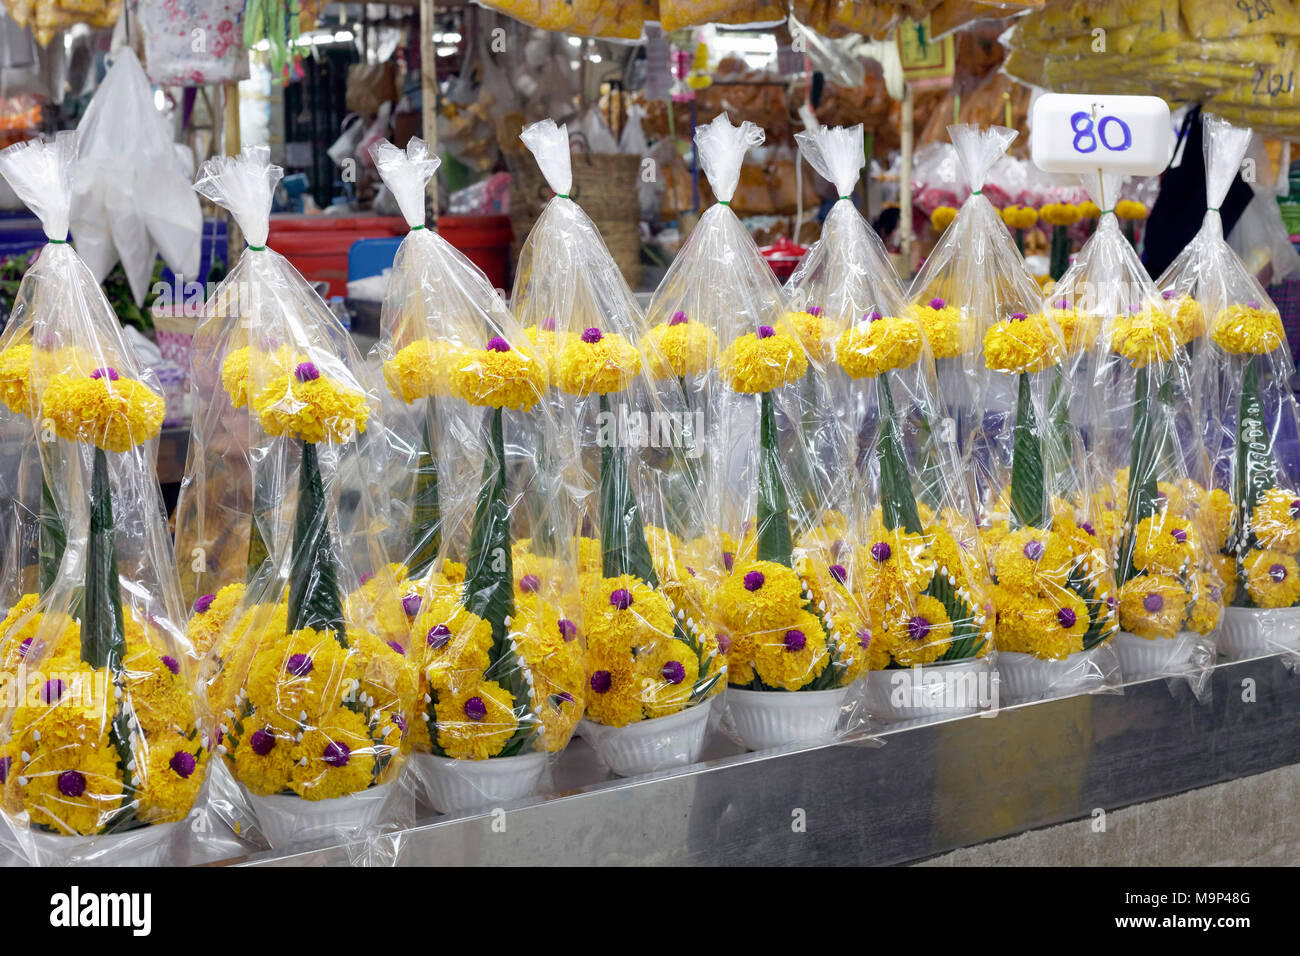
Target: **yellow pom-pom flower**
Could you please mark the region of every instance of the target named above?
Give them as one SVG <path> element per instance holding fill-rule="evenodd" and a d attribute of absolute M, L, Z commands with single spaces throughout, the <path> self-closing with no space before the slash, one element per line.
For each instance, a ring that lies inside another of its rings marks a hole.
<path fill-rule="evenodd" d="M 1050 203 L 1042 206 L 1039 211 L 1039 215 L 1042 220 L 1052 226 L 1069 226 L 1080 220 L 1081 212 L 1078 206 L 1072 204 Z"/>
<path fill-rule="evenodd" d="M 833 332 L 824 312 L 819 306 L 811 306 L 802 311 L 787 313 L 776 325 L 777 332 L 793 335 L 812 359 L 824 365 L 832 358 Z"/>
<path fill-rule="evenodd" d="M 1137 220 L 1146 218 L 1148 214 L 1147 207 L 1140 201 L 1125 199 L 1121 199 L 1116 205 L 1114 210 L 1115 214 L 1119 219 L 1130 220 Z"/>
<path fill-rule="evenodd" d="M 1065 347 L 1072 352 L 1093 347 L 1100 325 L 1099 319 L 1090 313 L 1072 307 L 1067 299 L 1058 299 L 1045 313 L 1048 319 L 1055 323 L 1060 330 Z"/>
<path fill-rule="evenodd" d="M 371 411 L 365 393 L 341 386 L 322 374 L 314 363 L 306 361 L 297 364 L 292 371 L 271 380 L 251 402 L 263 428 L 270 436 L 293 436 L 309 443 L 340 443 L 353 440 L 364 431 Z"/>
<path fill-rule="evenodd" d="M 384 363 L 383 370 L 385 381 L 393 395 L 404 402 L 411 403 L 421 398 L 450 394 L 450 370 L 455 366 L 459 350 L 451 343 L 426 339 L 422 339 L 404 346 L 389 360 Z"/>
<path fill-rule="evenodd" d="M 798 381 L 807 371 L 807 358 L 797 338 L 787 333 L 780 333 L 770 326 L 762 326 L 754 333 L 749 333 L 738 338 L 729 345 L 722 354 L 720 362 L 725 380 L 735 391 L 747 394 L 762 393 Z"/>
<path fill-rule="evenodd" d="M 1168 638 L 1176 635 L 1184 622 L 1188 596 L 1183 585 L 1177 578 L 1160 574 L 1139 574 L 1124 584 L 1120 590 L 1120 625 L 1125 631 L 1146 639 Z"/>
<path fill-rule="evenodd" d="M 947 304 L 941 297 L 933 297 L 928 303 L 909 306 L 908 314 L 920 322 L 926 339 L 936 360 L 957 357 L 962 351 L 961 333 L 962 329 L 962 317 L 960 309 Z"/>
<path fill-rule="evenodd" d="M 1295 605 L 1300 596 L 1300 568 L 1292 556 L 1274 550 L 1256 550 L 1249 553 L 1243 560 L 1246 587 L 1252 601 L 1260 608 L 1286 608 Z"/>
<path fill-rule="evenodd" d="M 923 343 L 921 323 L 913 316 L 883 316 L 877 311 L 843 332 L 836 345 L 836 356 L 841 366 L 854 378 L 875 377 L 895 369 L 908 367 L 919 359 Z"/>
<path fill-rule="evenodd" d="M 892 651 L 895 661 L 902 666 L 909 667 L 931 663 L 946 653 L 951 643 L 952 623 L 942 602 L 930 596 L 922 595 L 917 600 L 913 612 L 899 623 Z"/>
<path fill-rule="evenodd" d="M 140 801 L 136 817 L 151 824 L 173 822 L 184 818 L 195 803 L 204 778 L 203 769 L 207 756 L 198 738 L 192 739 L 174 732 L 149 737 L 143 772 L 136 782 L 140 790 Z"/>
<path fill-rule="evenodd" d="M 1100 217 L 1101 211 L 1097 204 L 1090 200 L 1086 200 L 1077 205 L 1081 219 L 1096 219 Z"/>
<path fill-rule="evenodd" d="M 42 747 L 30 752 L 30 759 L 20 767 L 12 767 L 9 772 L 18 774 L 27 781 L 23 791 L 24 802 L 33 825 L 47 827 L 66 835 L 92 835 L 104 828 L 121 807 L 124 794 L 124 784 L 119 768 L 119 758 L 115 748 L 106 744 L 76 752 Z"/>
<path fill-rule="evenodd" d="M 451 373 L 451 381 L 453 392 L 474 406 L 523 410 L 531 409 L 543 396 L 548 376 L 546 364 L 530 352 L 513 347 L 501 336 L 490 338 L 484 349 L 468 350 L 459 357 Z"/>
<path fill-rule="evenodd" d="M 229 351 L 222 363 L 221 376 L 223 386 L 230 397 L 233 408 L 242 408 L 248 405 L 251 368 L 254 355 L 252 347 L 244 346 Z M 257 360 L 260 366 L 258 381 L 266 381 L 289 372 L 294 364 L 294 353 L 288 345 L 281 345 L 272 350 L 257 350 Z"/>
<path fill-rule="evenodd" d="M 1001 216 L 1005 224 L 1012 229 L 1028 229 L 1036 225 L 1038 220 L 1038 212 L 1034 208 L 1012 204 L 1001 210 Z"/>
<path fill-rule="evenodd" d="M 1134 532 L 1133 545 L 1133 562 L 1137 570 L 1159 572 L 1171 575 L 1178 575 L 1190 564 L 1198 563 L 1201 551 L 1199 537 L 1193 527 L 1186 521 L 1167 511 L 1157 513 L 1141 520 Z"/>
<path fill-rule="evenodd" d="M 560 351 L 555 372 L 555 380 L 558 387 L 574 395 L 607 394 L 625 389 L 641 369 L 641 354 L 623 335 L 593 327 L 567 339 Z"/>
<path fill-rule="evenodd" d="M 993 571 L 1000 587 L 1029 595 L 1042 593 L 1055 594 L 1064 588 L 1074 562 L 1074 557 L 1066 539 L 1055 532 L 1026 526 L 1011 532 L 999 542 L 993 554 Z"/>
<path fill-rule="evenodd" d="M 1111 349 L 1129 360 L 1135 368 L 1141 368 L 1155 361 L 1170 361 L 1179 342 L 1179 335 L 1171 318 L 1162 312 L 1151 308 L 1143 308 L 1124 315 L 1116 316 L 1111 327 Z"/>
<path fill-rule="evenodd" d="M 1199 302 L 1188 295 L 1176 295 L 1173 289 L 1163 291 L 1161 301 L 1163 309 L 1168 314 L 1176 332 L 1176 339 L 1180 345 L 1189 343 L 1203 335 L 1207 326 L 1205 314 Z"/>
<path fill-rule="evenodd" d="M 241 721 L 244 731 L 240 737 L 231 741 L 233 745 L 228 751 L 227 760 L 235 777 L 253 794 L 261 796 L 275 795 L 289 788 L 290 781 L 298 760 L 296 753 L 297 723 L 255 710 Z"/>
<path fill-rule="evenodd" d="M 27 415 L 32 414 L 36 407 L 32 380 L 35 358 L 34 350 L 30 342 L 9 346 L 0 352 L 0 401 L 16 413 Z"/>
<path fill-rule="evenodd" d="M 510 691 L 493 681 L 473 680 L 436 694 L 434 710 L 438 743 L 448 758 L 482 760 L 498 755 L 518 729 L 518 720 L 514 712 L 515 701 Z"/>
<path fill-rule="evenodd" d="M 641 677 L 631 659 L 623 656 L 607 657 L 592 653 L 588 659 L 588 685 L 586 697 L 587 715 L 594 721 L 605 726 L 620 727 L 639 721 L 644 718 L 644 708 L 641 696 Z"/>
<path fill-rule="evenodd" d="M 42 399 L 42 414 L 52 422 L 56 434 L 67 440 L 91 444 L 109 452 L 123 452 L 158 436 L 164 416 L 164 399 L 142 382 L 122 376 L 112 367 L 93 370 L 89 376 L 62 374 L 54 376 L 46 386 Z"/>
<path fill-rule="evenodd" d="M 1250 529 L 1258 541 L 1261 548 L 1292 553 L 1300 552 L 1300 497 L 1290 490 L 1274 487 L 1265 492 L 1256 505 L 1250 520 Z"/>
<path fill-rule="evenodd" d="M 290 780 L 290 788 L 303 799 L 314 801 L 339 797 L 366 789 L 372 783 L 376 757 L 382 752 L 390 752 L 391 748 L 376 744 L 371 737 L 366 719 L 362 715 L 344 707 L 338 707 L 325 715 L 319 724 L 306 732 L 294 752 L 296 758 Z"/>
<path fill-rule="evenodd" d="M 716 608 L 723 623 L 735 632 L 756 633 L 790 620 L 800 612 L 803 606 L 802 583 L 794 570 L 775 562 L 756 561 L 735 564 L 732 573 L 723 580 L 717 597 Z"/>
<path fill-rule="evenodd" d="M 656 380 L 671 377 L 683 378 L 700 374 L 707 370 L 715 360 L 718 347 L 717 336 L 706 325 L 690 319 L 684 311 L 676 311 L 668 321 L 654 325 L 643 337 L 642 345 L 649 372 Z"/>
<path fill-rule="evenodd" d="M 830 659 L 825 632 L 817 617 L 806 611 L 799 611 L 793 618 L 779 626 L 768 628 L 754 636 L 753 667 L 763 684 L 794 692 L 816 679 L 825 669 Z"/>
<path fill-rule="evenodd" d="M 1060 362 L 1060 344 L 1057 331 L 1046 317 L 1041 314 L 1014 313 L 1009 317 L 990 326 L 984 337 L 984 354 L 987 367 L 993 370 L 1016 374 L 1024 372 L 1037 372 Z"/>
<path fill-rule="evenodd" d="M 946 206 L 937 206 L 931 214 L 930 219 L 932 226 L 937 234 L 941 234 L 945 232 L 955 219 L 958 211 L 953 207 Z"/>
<path fill-rule="evenodd" d="M 1272 351 L 1287 343 L 1279 313 L 1274 309 L 1264 309 L 1255 301 L 1244 304 L 1234 305 L 1220 312 L 1215 319 L 1212 331 L 1213 340 L 1229 353 L 1262 355 Z"/>
<path fill-rule="evenodd" d="M 639 652 L 636 665 L 642 688 L 642 703 L 649 718 L 666 716 L 679 712 L 687 705 L 694 691 L 694 686 L 699 676 L 699 661 L 695 652 L 684 642 L 671 637 L 663 637 Z"/>

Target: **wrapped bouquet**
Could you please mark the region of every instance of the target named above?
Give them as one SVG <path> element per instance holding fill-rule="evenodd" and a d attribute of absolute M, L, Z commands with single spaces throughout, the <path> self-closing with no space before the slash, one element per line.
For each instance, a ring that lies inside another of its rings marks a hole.
<path fill-rule="evenodd" d="M 22 280 L 11 320 L 0 342 L 0 424 L 5 437 L 26 432 L 17 445 L 28 459 L 15 473 L 35 487 L 20 489 L 22 499 L 37 504 L 37 582 L 16 576 L 30 554 L 32 523 L 5 564 L 5 614 L 0 623 L 0 804 L 16 850 L 31 863 L 160 863 L 177 828 L 199 797 L 213 741 L 194 691 L 195 654 L 184 634 L 184 611 L 154 464 L 164 407 L 160 386 L 131 348 L 90 270 L 67 242 L 71 169 L 77 153 L 76 133 L 65 133 L 48 142 L 34 141 L 0 151 L 0 173 L 41 219 L 49 241 Z"/>

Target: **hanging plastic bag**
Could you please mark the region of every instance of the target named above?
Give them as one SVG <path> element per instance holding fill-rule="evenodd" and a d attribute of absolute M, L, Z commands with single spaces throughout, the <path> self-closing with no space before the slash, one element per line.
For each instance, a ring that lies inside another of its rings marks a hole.
<path fill-rule="evenodd" d="M 972 696 L 947 693 L 945 684 L 969 671 L 988 673 L 977 653 L 986 642 L 986 604 L 991 596 L 969 493 L 950 430 L 944 427 L 931 356 L 919 319 L 909 311 L 905 292 L 878 236 L 854 206 L 851 198 L 864 161 L 862 126 L 796 133 L 802 153 L 817 172 L 834 184 L 839 198 L 826 217 L 820 241 L 808 252 L 788 284 L 794 306 L 819 317 L 823 335 L 804 345 L 827 366 L 829 406 L 841 410 L 837 430 L 849 438 L 845 452 L 856 463 L 850 523 L 851 552 L 834 555 L 867 626 L 853 635 L 865 653 L 867 703 L 872 715 L 888 721 L 969 713 L 992 705 L 990 682 Z"/>
<path fill-rule="evenodd" d="M 377 382 L 373 382 L 347 331 L 286 259 L 265 247 L 273 192 L 282 174 L 265 147 L 247 147 L 238 158 L 220 157 L 203 164 L 195 189 L 232 212 L 250 246 L 210 298 L 195 337 L 192 372 L 196 401 L 186 481 L 178 508 L 177 549 L 198 594 L 189 630 L 207 657 L 203 680 L 222 735 L 222 769 L 238 782 L 267 841 L 277 847 L 300 841 L 361 834 L 402 813 L 397 779 L 409 748 L 418 686 L 413 648 L 393 639 L 373 598 L 398 584 L 383 541 L 387 490 L 376 485 L 387 451 Z"/>
<path fill-rule="evenodd" d="M 200 205 L 176 156 L 171 128 L 155 106 L 152 88 L 133 50 L 124 47 L 114 54 L 112 64 L 78 125 L 81 145 L 75 175 L 76 192 L 72 228 L 78 250 L 99 282 L 120 259 L 136 303 L 142 304 L 150 290 L 155 263 L 159 253 L 176 274 L 196 278 L 200 263 L 202 220 Z"/>
<path fill-rule="evenodd" d="M 690 545 L 699 538 L 704 509 L 698 486 L 702 407 L 684 408 L 679 389 L 673 404 L 664 403 L 656 384 L 669 373 L 671 346 L 661 341 L 662 329 L 647 331 L 642 313 L 593 222 L 568 195 L 572 182 L 567 128 L 545 119 L 520 134 L 556 196 L 548 202 L 521 249 L 512 304 L 549 370 L 549 402 L 573 464 L 570 483 L 579 511 L 576 520 L 581 629 L 587 645 L 583 734 L 614 773 L 629 775 L 689 764 L 699 759 L 712 697 L 724 687 L 723 656 L 704 609 L 706 596 Z"/>
<path fill-rule="evenodd" d="M 912 285 L 913 314 L 937 352 L 958 352 L 963 382 L 949 394 L 963 456 L 969 467 L 983 543 L 994 585 L 989 650 L 996 644 L 1002 692 L 1015 701 L 1061 695 L 1099 687 L 1114 669 L 1101 645 L 1114 629 L 1111 579 L 1105 550 L 1093 535 L 1092 501 L 1077 428 L 1069 416 L 1071 391 L 1061 328 L 1039 308 L 1040 293 L 997 210 L 981 192 L 985 179 L 1017 134 L 1010 128 L 954 125 L 948 131 L 972 191 Z"/>
<path fill-rule="evenodd" d="M 158 864 L 166 858 L 203 786 L 211 743 L 208 724 L 193 691 L 197 661 L 184 633 L 184 613 L 154 463 L 165 404 L 157 380 L 135 356 L 94 277 L 66 241 L 77 134 L 61 133 L 54 141 L 23 143 L 0 152 L 0 173 L 41 219 L 49 241 L 22 280 L 9 326 L 0 342 L 0 397 L 7 408 L 1 426 L 7 438 L 17 424 L 38 440 L 23 452 L 39 451 L 39 465 L 24 464 L 25 500 L 39 503 L 38 584 L 10 606 L 0 626 L 4 703 L 0 716 L 0 799 L 11 847 L 32 864 Z M 13 596 L 17 582 L 6 579 L 0 592 Z"/>
<path fill-rule="evenodd" d="M 544 401 L 547 370 L 497 291 L 468 259 L 423 225 L 425 187 L 438 165 L 421 140 L 412 139 L 404 152 L 385 142 L 372 150 L 376 165 L 412 229 L 399 248 L 386 292 L 377 351 L 395 407 L 387 419 L 398 472 L 386 483 L 411 509 L 393 514 L 399 582 L 378 594 L 377 617 L 405 630 L 421 668 L 413 766 L 429 801 L 441 812 L 473 810 L 524 797 L 538 789 L 550 753 L 564 748 L 582 712 L 583 652 L 574 621 L 575 578 L 565 496 L 557 493 L 565 466 L 555 467 L 556 428 Z"/>
<path fill-rule="evenodd" d="M 1233 660 L 1300 648 L 1300 471 L 1296 451 L 1300 436 L 1300 415 L 1290 383 L 1295 370 L 1278 310 L 1246 265 L 1225 241 L 1219 209 L 1250 143 L 1251 132 L 1207 114 L 1204 141 L 1208 209 L 1201 230 L 1156 282 L 1165 314 L 1202 360 L 1197 383 L 1207 396 L 1202 414 L 1212 425 L 1206 442 L 1213 465 L 1213 488 L 1189 501 L 1208 519 L 1207 544 L 1224 589 L 1225 608 L 1218 648 Z"/>
<path fill-rule="evenodd" d="M 720 644 L 727 654 L 728 726 L 751 749 L 833 738 L 852 719 L 845 704 L 867 657 L 858 637 L 866 626 L 846 585 L 845 562 L 849 553 L 844 438 L 827 393 L 828 330 L 818 309 L 791 313 L 779 283 L 730 206 L 747 150 L 763 142 L 764 132 L 748 121 L 736 127 L 721 113 L 712 123 L 695 128 L 695 150 L 718 202 L 703 214 L 665 276 L 650 305 L 651 333 L 670 362 L 661 395 L 693 415 L 703 410 L 705 425 L 703 475 L 706 523 L 694 568 L 705 577 Z"/>

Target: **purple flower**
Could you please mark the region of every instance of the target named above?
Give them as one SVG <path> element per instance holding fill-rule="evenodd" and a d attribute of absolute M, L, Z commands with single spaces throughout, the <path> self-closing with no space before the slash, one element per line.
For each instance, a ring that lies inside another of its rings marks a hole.
<path fill-rule="evenodd" d="M 935 297 L 928 302 L 930 308 L 937 310 L 943 309 L 945 306 L 945 302 L 943 298 Z"/>
<path fill-rule="evenodd" d="M 328 744 L 323 753 L 322 758 L 327 765 L 336 768 L 346 767 L 349 762 L 351 753 L 350 748 L 344 743 L 335 741 Z"/>
<path fill-rule="evenodd" d="M 589 681 L 590 687 L 594 692 L 602 694 L 606 693 L 612 688 L 612 676 L 610 672 L 605 670 L 599 670 L 592 673 Z"/>
<path fill-rule="evenodd" d="M 64 796 L 75 798 L 81 797 L 85 792 L 87 780 L 83 774 L 73 769 L 60 774 L 57 779 L 57 787 Z"/>
<path fill-rule="evenodd" d="M 834 564 L 829 567 L 830 574 L 838 583 L 843 584 L 846 582 L 847 576 L 846 568 L 839 564 Z"/>
<path fill-rule="evenodd" d="M 196 600 L 194 606 L 194 610 L 196 614 L 201 614 L 207 612 L 210 608 L 215 599 L 215 594 L 205 594 Z"/>
<path fill-rule="evenodd" d="M 722 558 L 725 569 L 729 572 L 733 569 L 734 563 L 734 556 L 732 552 L 724 551 L 722 554 Z"/>
<path fill-rule="evenodd" d="M 931 622 L 926 618 L 922 616 L 915 616 L 910 618 L 907 625 L 908 633 L 911 640 L 918 642 L 925 640 L 929 633 L 932 627 Z"/>
<path fill-rule="evenodd" d="M 1076 612 L 1072 609 L 1067 607 L 1063 607 L 1057 611 L 1057 618 L 1062 628 L 1068 629 L 1074 626 L 1077 620 Z"/>
<path fill-rule="evenodd" d="M 396 640 L 387 642 L 387 645 L 398 654 L 404 656 L 405 652 L 404 647 L 398 642 Z"/>
<path fill-rule="evenodd" d="M 1095 537 L 1096 533 L 1095 528 L 1087 521 L 1080 523 L 1079 527 L 1089 535 Z"/>
<path fill-rule="evenodd" d="M 865 318 L 870 324 L 883 318 L 883 314 L 878 311 L 874 311 L 865 316 Z"/>
<path fill-rule="evenodd" d="M 1025 557 L 1033 561 L 1037 561 L 1042 558 L 1045 552 L 1045 545 L 1040 541 L 1036 539 L 1032 539 L 1023 547 L 1023 553 Z"/>
<path fill-rule="evenodd" d="M 1170 288 L 1162 291 L 1162 297 L 1167 301 L 1172 299 L 1176 294 L 1174 289 Z"/>
<path fill-rule="evenodd" d="M 311 673 L 314 667 L 313 661 L 310 655 L 299 653 L 293 655 L 288 659 L 286 668 L 288 673 L 296 677 L 306 677 Z"/>
<path fill-rule="evenodd" d="M 882 564 L 890 559 L 892 555 L 892 548 L 886 541 L 878 541 L 872 545 L 870 552 L 873 559 Z"/>
<path fill-rule="evenodd" d="M 572 694 L 566 691 L 561 691 L 553 696 L 555 698 L 557 709 L 560 702 L 567 703 L 574 703 L 575 700 Z"/>
<path fill-rule="evenodd" d="M 624 588 L 620 588 L 615 590 L 610 594 L 609 603 L 617 609 L 624 610 L 630 607 L 633 603 L 633 597 L 630 591 Z"/>
<path fill-rule="evenodd" d="M 1057 306 L 1058 308 L 1063 310 L 1068 308 L 1069 306 L 1068 300 L 1063 298 L 1058 301 Z"/>
<path fill-rule="evenodd" d="M 320 371 L 313 362 L 304 362 L 298 364 L 294 371 L 295 378 L 300 382 L 307 382 L 316 380 L 320 378 Z"/>
<path fill-rule="evenodd" d="M 673 313 L 669 320 L 669 325 L 673 326 L 689 322 L 689 318 L 684 311 L 678 310 Z"/>
<path fill-rule="evenodd" d="M 366 572 L 359 577 L 359 584 L 363 586 L 375 577 L 374 572 Z"/>
<path fill-rule="evenodd" d="M 567 642 L 572 641 L 576 636 L 577 630 L 575 622 L 566 618 L 561 618 L 558 622 L 558 628 L 561 636 Z"/>
<path fill-rule="evenodd" d="M 505 339 L 499 336 L 493 336 L 487 343 L 486 350 L 503 353 L 511 351 L 511 347 Z"/>
<path fill-rule="evenodd" d="M 1247 302 L 1247 306 L 1252 309 L 1259 309 L 1259 301 L 1252 300 Z"/>
<path fill-rule="evenodd" d="M 860 647 L 864 650 L 869 650 L 873 635 L 870 629 L 865 629 L 858 632 L 857 636 Z"/>
<path fill-rule="evenodd" d="M 557 324 L 555 317 L 549 316 L 543 319 L 540 324 L 540 328 L 545 331 L 555 331 Z"/>
<path fill-rule="evenodd" d="M 407 729 L 407 723 L 403 716 L 399 713 L 393 713 L 392 716 L 393 723 L 397 726 L 400 732 L 404 735 Z"/>
<path fill-rule="evenodd" d="M 1025 321 L 1027 317 L 1026 313 L 1020 312 L 1015 312 L 1010 315 L 1009 318 L 1010 321 Z"/>
<path fill-rule="evenodd" d="M 585 329 L 581 336 L 582 341 L 588 344 L 595 344 L 600 342 L 604 336 L 600 328 L 592 327 Z"/>
<path fill-rule="evenodd" d="M 486 705 L 482 698 L 478 696 L 474 696 L 465 701 L 464 708 L 464 712 L 467 718 L 476 721 L 481 721 L 485 719 L 487 715 L 487 710 Z"/>
<path fill-rule="evenodd" d="M 833 557 L 838 558 L 843 548 L 845 543 L 843 539 L 837 538 L 831 543 L 830 550 Z"/>
<path fill-rule="evenodd" d="M 776 334 L 774 328 L 766 325 L 761 325 L 757 331 L 757 338 L 762 339 L 774 336 Z"/>
<path fill-rule="evenodd" d="M 721 653 L 726 654 L 729 652 L 732 645 L 732 639 L 730 635 L 724 632 L 717 632 L 716 637 L 719 647 Z"/>
<path fill-rule="evenodd" d="M 111 381 L 118 381 L 120 376 L 116 369 L 108 367 L 94 369 L 90 374 L 90 378 L 95 379 L 106 378 Z"/>
<path fill-rule="evenodd" d="M 746 590 L 752 592 L 759 590 L 765 585 L 765 576 L 763 572 L 755 570 L 749 572 L 744 576 L 743 585 Z"/>
<path fill-rule="evenodd" d="M 679 684 L 684 680 L 686 672 L 682 663 L 674 660 L 665 663 L 661 670 L 662 677 L 669 683 L 674 685 Z"/>
<path fill-rule="evenodd" d="M 540 588 L 540 578 L 535 574 L 530 573 L 522 576 L 519 586 L 521 591 L 525 593 L 534 593 Z"/>
<path fill-rule="evenodd" d="M 795 652 L 803 650 L 806 645 L 806 637 L 802 630 L 795 629 L 786 630 L 783 640 L 784 645 L 788 651 Z"/>
<path fill-rule="evenodd" d="M 19 651 L 19 655 L 20 659 L 25 659 L 31 647 L 34 638 L 28 637 L 20 644 Z"/>
<path fill-rule="evenodd" d="M 1275 563 L 1269 567 L 1269 576 L 1275 583 L 1280 583 L 1286 579 L 1287 575 L 1287 570 L 1281 563 Z"/>
<path fill-rule="evenodd" d="M 427 633 L 427 645 L 435 649 L 442 649 L 450 640 L 451 632 L 448 626 L 444 624 L 437 624 L 429 629 Z"/>
<path fill-rule="evenodd" d="M 0 784 L 6 783 L 12 764 L 12 758 L 7 756 L 0 759 Z"/>
<path fill-rule="evenodd" d="M 1293 519 L 1300 518 L 1300 499 L 1296 499 L 1291 502 L 1288 510 L 1290 515 Z"/>
<path fill-rule="evenodd" d="M 1149 612 L 1153 614 L 1161 611 L 1164 605 L 1164 599 L 1159 593 L 1150 593 L 1143 599 L 1143 607 Z"/>
<path fill-rule="evenodd" d="M 193 754 L 183 750 L 175 753 L 169 762 L 170 768 L 179 776 L 183 779 L 189 778 L 193 773 L 196 768 L 196 760 Z"/>
<path fill-rule="evenodd" d="M 403 610 L 408 618 L 412 618 L 417 615 L 422 605 L 422 599 L 420 595 L 416 594 L 408 594 L 401 599 Z"/>
<path fill-rule="evenodd" d="M 276 745 L 276 739 L 273 733 L 268 732 L 266 729 L 259 729 L 253 733 L 250 742 L 251 748 L 256 755 L 261 756 L 266 756 L 273 750 Z"/>
<path fill-rule="evenodd" d="M 179 662 L 174 658 L 168 655 L 163 655 L 160 659 L 162 664 L 174 675 L 179 674 L 180 668 Z"/>
<path fill-rule="evenodd" d="M 1188 538 L 1187 532 L 1183 529 L 1179 528 L 1174 528 L 1170 533 L 1174 540 L 1179 544 L 1185 544 Z"/>
<path fill-rule="evenodd" d="M 46 681 L 42 687 L 40 694 L 40 698 L 42 702 L 48 705 L 53 704 L 59 700 L 62 696 L 65 688 L 64 683 L 61 679 L 55 678 Z"/>
<path fill-rule="evenodd" d="M 696 577 L 697 575 L 695 569 L 691 566 L 687 564 L 686 570 L 691 577 Z"/>

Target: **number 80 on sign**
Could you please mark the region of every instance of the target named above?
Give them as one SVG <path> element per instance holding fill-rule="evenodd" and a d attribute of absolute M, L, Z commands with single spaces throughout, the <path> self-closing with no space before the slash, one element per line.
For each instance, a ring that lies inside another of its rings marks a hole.
<path fill-rule="evenodd" d="M 1047 172 L 1072 173 L 1104 172 L 1132 175 L 1154 175 L 1164 170 L 1169 161 L 1172 147 L 1172 132 L 1168 105 L 1162 99 L 1152 96 L 1110 96 L 1047 93 L 1037 97 L 1031 109 L 1030 155 L 1037 166 Z"/>

